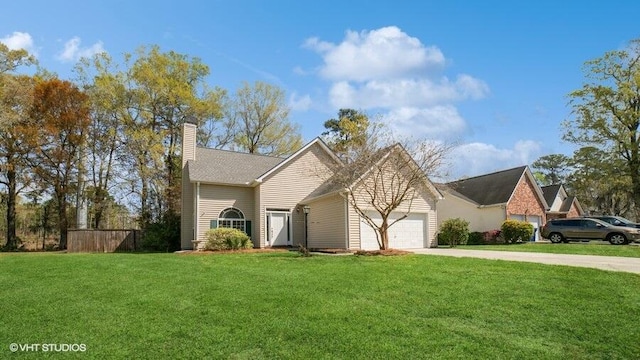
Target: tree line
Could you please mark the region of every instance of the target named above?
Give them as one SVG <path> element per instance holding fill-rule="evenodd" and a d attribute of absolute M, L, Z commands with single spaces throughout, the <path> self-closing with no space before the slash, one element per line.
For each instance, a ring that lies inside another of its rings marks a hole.
<path fill-rule="evenodd" d="M 572 110 L 571 117 L 562 122 L 563 140 L 579 146 L 572 155 L 552 154 L 544 156 L 535 161 L 532 166 L 539 174 L 539 179 L 545 184 L 553 184 L 564 183 L 572 194 L 579 199 L 586 211 L 596 214 L 618 215 L 631 217 L 638 222 L 640 218 L 640 40 L 632 40 L 626 49 L 606 52 L 602 57 L 587 61 L 584 65 L 585 82 L 582 87 L 569 94 L 569 105 Z"/>
<path fill-rule="evenodd" d="M 91 222 L 87 227 L 99 229 L 111 224 L 110 218 L 128 208 L 132 212 L 138 225 L 162 233 L 172 230 L 174 239 L 179 232 L 180 198 L 180 161 L 181 127 L 185 121 L 196 122 L 198 126 L 198 145 L 279 156 L 287 155 L 301 147 L 302 143 L 299 126 L 290 121 L 284 91 L 273 85 L 261 82 L 245 83 L 234 93 L 218 87 L 210 88 L 206 82 L 211 70 L 200 59 L 170 51 L 164 52 L 157 46 L 141 47 L 134 52 L 125 54 L 119 63 L 106 53 L 81 59 L 75 67 L 73 80 L 63 80 L 39 66 L 33 75 L 19 72 L 38 65 L 36 59 L 23 50 L 10 50 L 0 42 L 0 179 L 3 208 L 6 212 L 4 249 L 15 249 L 20 245 L 16 230 L 17 210 L 27 203 L 53 206 L 56 214 L 48 213 L 54 221 L 60 248 L 64 250 L 70 221 L 76 226 L 83 221 L 71 219 L 69 208 L 75 213 L 86 207 Z"/>

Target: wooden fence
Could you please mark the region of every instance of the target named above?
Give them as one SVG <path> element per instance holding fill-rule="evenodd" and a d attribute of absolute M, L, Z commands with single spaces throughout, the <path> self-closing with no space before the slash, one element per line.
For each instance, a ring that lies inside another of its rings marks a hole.
<path fill-rule="evenodd" d="M 97 230 L 75 229 L 73 230 L 68 230 L 67 248 L 67 252 L 120 252 L 135 251 L 141 248 L 141 230 Z"/>

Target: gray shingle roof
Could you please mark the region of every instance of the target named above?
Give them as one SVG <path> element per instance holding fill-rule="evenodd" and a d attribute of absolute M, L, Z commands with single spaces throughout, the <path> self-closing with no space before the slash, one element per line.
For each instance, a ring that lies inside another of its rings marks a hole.
<path fill-rule="evenodd" d="M 467 199 L 484 206 L 507 203 L 515 189 L 527 166 L 519 167 L 456 181 L 445 184 L 449 189 L 458 193 Z"/>
<path fill-rule="evenodd" d="M 190 182 L 197 182 L 236 185 L 248 185 L 253 181 L 286 159 L 284 158 L 222 150 L 205 148 L 196 148 L 196 160 L 188 160 L 189 174 Z"/>
<path fill-rule="evenodd" d="M 562 185 L 558 184 L 556 185 L 550 185 L 542 187 L 541 187 L 545 200 L 550 207 L 553 203 Z"/>
<path fill-rule="evenodd" d="M 568 196 L 563 202 L 560 209 L 560 212 L 569 212 L 573 203 L 575 199 L 575 197 L 573 196 Z"/>

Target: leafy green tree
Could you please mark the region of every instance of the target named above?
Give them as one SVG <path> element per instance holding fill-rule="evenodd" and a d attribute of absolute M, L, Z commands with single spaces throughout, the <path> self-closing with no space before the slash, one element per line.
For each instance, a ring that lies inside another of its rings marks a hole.
<path fill-rule="evenodd" d="M 89 124 L 89 110 L 88 97 L 73 84 L 69 82 L 56 79 L 38 80 L 33 91 L 33 103 L 30 109 L 30 115 L 35 136 L 30 137 L 31 145 L 33 152 L 30 161 L 36 177 L 41 183 L 42 187 L 51 191 L 56 200 L 58 216 L 58 226 L 60 233 L 59 245 L 62 250 L 66 248 L 68 221 L 67 214 L 68 198 L 72 190 L 72 186 L 75 182 L 79 148 L 83 145 L 87 128 Z"/>
<path fill-rule="evenodd" d="M 16 219 L 16 207 L 18 195 L 22 189 L 30 184 L 30 172 L 26 160 L 30 148 L 27 144 L 35 134 L 29 120 L 29 109 L 32 103 L 34 82 L 32 77 L 4 74 L 0 74 L 3 79 L 3 85 L 0 89 L 0 118 L 7 126 L 0 134 L 0 184 L 5 186 L 7 190 L 6 203 L 6 219 L 7 227 L 5 248 L 11 250 L 17 248 Z"/>
<path fill-rule="evenodd" d="M 585 69 L 586 82 L 583 87 L 570 93 L 570 104 L 573 109 L 572 118 L 564 122 L 565 131 L 562 139 L 584 146 L 592 146 L 608 153 L 614 154 L 623 161 L 624 167 L 619 169 L 618 176 L 629 176 L 632 184 L 630 195 L 632 197 L 636 213 L 640 213 L 640 134 L 638 130 L 640 125 L 640 40 L 633 40 L 627 49 L 607 52 L 602 57 L 586 62 Z"/>
<path fill-rule="evenodd" d="M 322 134 L 326 142 L 339 157 L 346 162 L 350 162 L 353 155 L 354 150 L 365 145 L 367 141 L 367 136 L 370 124 L 368 116 L 364 113 L 353 109 L 339 109 L 337 119 L 330 119 L 325 122 L 324 126 L 327 130 Z"/>
<path fill-rule="evenodd" d="M 288 118 L 289 110 L 285 102 L 285 94 L 283 90 L 273 85 L 258 81 L 251 85 L 245 82 L 236 92 L 234 97 L 228 100 L 226 109 L 227 127 L 235 137 L 231 147 L 251 153 L 279 156 L 289 155 L 302 147 L 302 139 L 298 125 L 290 122 Z"/>
<path fill-rule="evenodd" d="M 631 179 L 624 171 L 626 164 L 615 152 L 602 150 L 592 146 L 585 146 L 575 151 L 571 160 L 571 166 L 574 170 L 567 178 L 567 189 L 578 198 L 585 209 L 592 213 L 628 216 L 633 217 L 630 213 L 632 209 L 632 200 L 629 195 L 631 191 Z"/>
<path fill-rule="evenodd" d="M 27 118 L 26 109 L 30 107 L 32 79 L 25 76 L 17 76 L 12 73 L 19 67 L 36 64 L 36 59 L 25 50 L 11 50 L 4 44 L 0 42 L 0 184 L 7 188 L 6 205 L 6 215 L 7 227 L 5 248 L 15 249 L 17 245 L 16 224 L 16 200 L 20 190 L 19 186 L 28 183 L 24 164 L 25 148 L 22 144 L 24 139 L 22 130 L 27 129 L 23 126 Z"/>
<path fill-rule="evenodd" d="M 552 185 L 564 183 L 569 172 L 569 166 L 571 158 L 562 154 L 551 154 L 540 157 L 532 163 L 533 170 L 542 174 L 542 185 Z"/>

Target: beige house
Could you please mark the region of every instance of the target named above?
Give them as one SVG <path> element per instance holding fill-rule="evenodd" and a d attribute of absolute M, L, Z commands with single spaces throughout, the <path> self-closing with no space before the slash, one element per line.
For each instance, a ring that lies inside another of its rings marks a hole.
<path fill-rule="evenodd" d="M 349 203 L 347 189 L 331 186 L 332 169 L 343 164 L 323 141 L 317 138 L 286 158 L 275 157 L 196 147 L 196 125 L 185 123 L 183 129 L 181 248 L 186 249 L 197 249 L 203 247 L 206 233 L 209 229 L 220 227 L 232 227 L 247 232 L 256 247 L 294 246 L 303 245 L 308 248 L 367 249 L 378 249 L 375 233 L 361 218 Z M 436 212 L 436 202 L 443 197 L 425 177 L 424 185 L 417 192 L 418 196 L 397 208 L 390 218 L 407 216 L 389 229 L 390 248 L 418 248 L 434 246 L 437 221 Z M 371 217 L 375 220 L 377 215 L 371 212 Z M 361 180 L 366 182 L 366 173 Z"/>
<path fill-rule="evenodd" d="M 528 166 L 514 168 L 439 185 L 439 189 L 444 193 L 445 199 L 438 204 L 439 225 L 444 221 L 451 218 L 461 218 L 469 221 L 469 227 L 471 231 L 483 232 L 500 229 L 503 222 L 508 219 L 520 220 L 529 222 L 535 227 L 535 240 L 540 240 L 538 229 L 546 223 L 546 213 L 548 206 L 543 193 Z"/>

